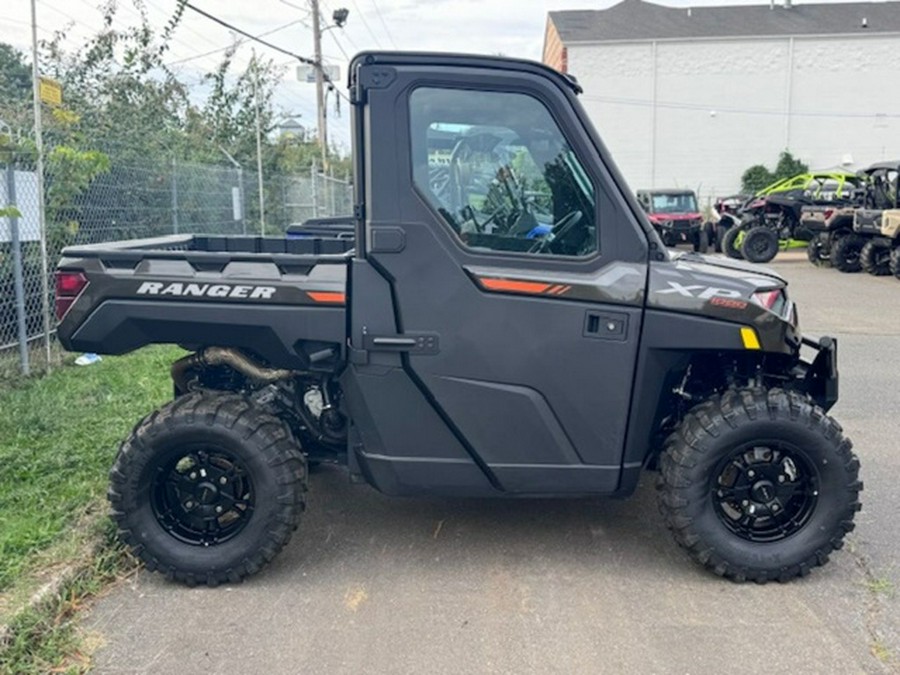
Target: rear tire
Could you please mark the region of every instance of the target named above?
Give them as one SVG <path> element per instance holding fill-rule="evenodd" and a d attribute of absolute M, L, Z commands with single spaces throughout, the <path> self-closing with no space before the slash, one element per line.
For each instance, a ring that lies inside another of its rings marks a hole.
<path fill-rule="evenodd" d="M 847 273 L 855 273 L 861 271 L 862 267 L 860 259 L 860 254 L 865 242 L 864 238 L 856 234 L 849 234 L 839 239 L 833 246 L 831 250 L 831 258 L 832 266 L 842 272 Z"/>
<path fill-rule="evenodd" d="M 777 234 L 772 230 L 767 227 L 761 226 L 749 230 L 745 235 L 741 247 L 741 252 L 745 260 L 756 263 L 766 263 L 771 261 L 777 255 L 779 248 L 779 243 Z"/>
<path fill-rule="evenodd" d="M 900 245 L 893 247 L 891 253 L 889 265 L 890 272 L 898 279 L 900 279 Z"/>
<path fill-rule="evenodd" d="M 733 226 L 724 233 L 721 246 L 723 252 L 729 257 L 735 259 L 743 259 L 743 255 L 736 245 L 736 239 L 742 230 L 738 226 Z"/>
<path fill-rule="evenodd" d="M 890 246 L 882 241 L 871 239 L 865 243 L 860 252 L 860 262 L 862 269 L 872 276 L 885 276 L 891 274 L 890 265 L 890 257 L 891 253 Z"/>
<path fill-rule="evenodd" d="M 269 563 L 289 540 L 305 506 L 307 474 L 304 458 L 290 431 L 280 420 L 255 406 L 245 396 L 197 391 L 180 397 L 142 420 L 121 447 L 110 476 L 109 498 L 119 537 L 148 568 L 189 585 L 237 582 Z"/>
<path fill-rule="evenodd" d="M 714 248 L 715 252 L 719 253 L 723 253 L 723 241 L 725 236 L 729 229 L 722 225 L 718 225 L 715 229 L 715 244 Z"/>
<path fill-rule="evenodd" d="M 825 564 L 831 552 L 842 547 L 844 536 L 854 528 L 853 518 L 860 507 L 859 463 L 839 425 L 805 397 L 783 389 L 731 389 L 696 406 L 668 439 L 661 460 L 661 472 L 658 484 L 659 507 L 677 542 L 702 566 L 734 581 L 784 581 L 807 574 L 813 567 Z"/>
<path fill-rule="evenodd" d="M 809 242 L 807 248 L 807 255 L 810 262 L 814 266 L 826 268 L 831 266 L 830 253 L 831 245 L 831 241 L 826 233 L 817 233 Z"/>
<path fill-rule="evenodd" d="M 701 225 L 693 237 L 693 247 L 694 251 L 703 254 L 707 253 L 709 248 L 709 235 L 705 225 Z"/>

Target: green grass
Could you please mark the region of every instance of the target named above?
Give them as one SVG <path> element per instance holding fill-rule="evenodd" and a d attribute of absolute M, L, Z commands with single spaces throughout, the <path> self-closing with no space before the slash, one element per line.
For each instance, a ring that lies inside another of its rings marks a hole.
<path fill-rule="evenodd" d="M 42 553 L 77 535 L 78 524 L 85 522 L 85 513 L 100 511 L 107 478 L 118 444 L 140 418 L 172 396 L 168 368 L 181 352 L 173 347 L 151 347 L 124 357 L 107 357 L 101 362 L 87 367 L 65 366 L 43 378 L 26 380 L 18 386 L 0 391 L 0 569 L 0 593 L 9 588 L 21 576 L 48 562 Z"/>
<path fill-rule="evenodd" d="M 90 528 L 93 546 L 80 552 L 84 558 L 59 591 L 37 604 L 32 604 L 17 613 L 9 624 L 9 637 L 0 650 L 0 675 L 25 675 L 49 673 L 84 673 L 90 671 L 92 651 L 100 644 L 95 635 L 85 633 L 78 623 L 77 616 L 80 609 L 94 597 L 102 593 L 110 583 L 136 567 L 136 561 L 125 553 L 123 546 L 115 541 L 113 524 L 108 521 L 94 522 Z"/>

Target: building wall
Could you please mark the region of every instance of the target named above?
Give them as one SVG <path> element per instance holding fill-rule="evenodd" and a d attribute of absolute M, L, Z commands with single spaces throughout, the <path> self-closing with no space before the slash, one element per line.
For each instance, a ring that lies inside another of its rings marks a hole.
<path fill-rule="evenodd" d="M 900 69 L 900 37 L 861 36 L 757 39 L 728 39 L 567 45 L 568 69 L 586 89 L 581 100 L 633 189 L 653 187 L 687 187 L 699 190 L 703 198 L 739 191 L 741 174 L 749 165 L 762 163 L 773 168 L 779 152 L 786 148 L 813 168 L 837 167 L 848 157 L 858 166 L 900 156 L 900 87 L 893 86 Z"/>
<path fill-rule="evenodd" d="M 548 17 L 545 28 L 544 45 L 542 58 L 544 63 L 549 65 L 559 71 L 565 73 L 567 72 L 567 51 L 561 40 L 555 25 Z"/>

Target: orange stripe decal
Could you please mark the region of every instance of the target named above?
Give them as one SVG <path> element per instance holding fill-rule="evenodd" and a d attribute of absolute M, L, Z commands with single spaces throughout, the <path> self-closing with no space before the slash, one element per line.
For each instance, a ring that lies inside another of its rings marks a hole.
<path fill-rule="evenodd" d="M 512 280 L 507 279 L 487 278 L 479 278 L 481 285 L 487 290 L 513 292 L 531 294 L 540 294 L 546 291 L 552 285 L 547 283 Z"/>
<path fill-rule="evenodd" d="M 307 291 L 307 295 L 314 301 L 317 303 L 330 304 L 345 304 L 346 300 L 345 293 L 337 292 L 319 292 Z"/>

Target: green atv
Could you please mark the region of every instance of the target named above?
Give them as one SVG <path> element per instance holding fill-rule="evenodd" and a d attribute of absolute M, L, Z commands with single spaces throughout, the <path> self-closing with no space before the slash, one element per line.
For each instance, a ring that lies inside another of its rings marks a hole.
<path fill-rule="evenodd" d="M 848 202 L 864 182 L 863 178 L 849 172 L 815 172 L 801 174 L 772 184 L 761 190 L 744 204 L 740 212 L 741 219 L 738 225 L 725 232 L 722 242 L 722 250 L 731 257 L 756 262 L 770 262 L 779 251 L 797 248 L 806 248 L 813 234 L 801 225 L 801 211 L 805 206 L 820 205 L 838 205 Z"/>

